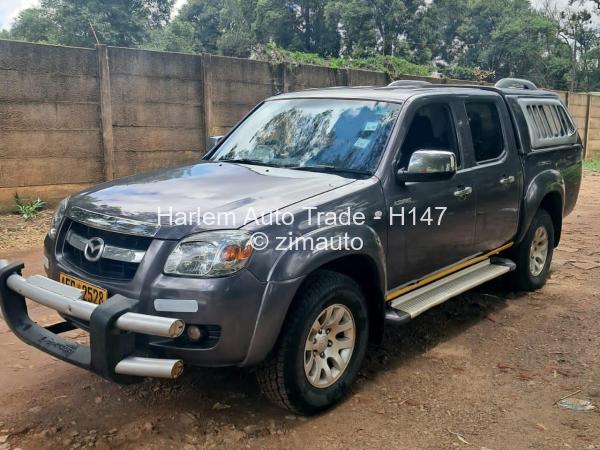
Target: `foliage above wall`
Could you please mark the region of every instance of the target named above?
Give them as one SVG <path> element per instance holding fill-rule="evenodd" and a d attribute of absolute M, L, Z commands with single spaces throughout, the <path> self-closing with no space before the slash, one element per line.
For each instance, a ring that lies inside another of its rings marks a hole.
<path fill-rule="evenodd" d="M 488 81 L 509 76 L 528 77 L 540 85 L 560 89 L 583 90 L 600 90 L 600 33 L 594 15 L 600 14 L 600 4 L 571 0 L 567 9 L 559 9 L 555 0 L 546 0 L 541 8 L 535 10 L 528 0 L 190 0 L 173 16 L 173 0 L 41 0 L 40 7 L 22 10 L 10 30 L 1 32 L 0 37 L 31 41 L 91 47 L 97 40 L 111 45 L 183 52 L 205 52 L 234 56 L 267 59 L 284 57 L 296 61 L 338 67 L 360 67 L 386 71 L 391 74 L 422 74 L 437 72 L 449 77 Z"/>
<path fill-rule="evenodd" d="M 278 47 L 275 44 L 271 43 L 266 45 L 259 45 L 255 46 L 250 56 L 253 59 L 275 63 L 285 63 L 298 65 L 307 64 L 323 66 L 334 68 L 351 68 L 378 71 L 388 73 L 391 79 L 399 78 L 404 75 L 428 76 L 435 70 L 433 65 L 421 65 L 412 63 L 401 57 L 377 55 L 364 58 L 351 58 L 333 57 L 329 58 L 323 57 L 315 53 L 308 53 L 296 51 L 288 51 Z"/>

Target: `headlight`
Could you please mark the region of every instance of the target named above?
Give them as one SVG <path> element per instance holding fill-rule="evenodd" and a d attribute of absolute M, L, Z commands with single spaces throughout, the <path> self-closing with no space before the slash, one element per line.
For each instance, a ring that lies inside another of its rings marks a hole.
<path fill-rule="evenodd" d="M 48 234 L 53 240 L 56 236 L 61 223 L 64 217 L 69 198 L 69 196 L 60 202 L 54 212 L 51 223 L 51 227 Z"/>
<path fill-rule="evenodd" d="M 172 252 L 165 263 L 164 270 L 166 274 L 200 277 L 218 277 L 232 274 L 242 269 L 248 261 L 253 251 L 251 244 L 251 234 L 243 231 L 232 230 L 199 233 L 188 237 L 182 240 Z"/>

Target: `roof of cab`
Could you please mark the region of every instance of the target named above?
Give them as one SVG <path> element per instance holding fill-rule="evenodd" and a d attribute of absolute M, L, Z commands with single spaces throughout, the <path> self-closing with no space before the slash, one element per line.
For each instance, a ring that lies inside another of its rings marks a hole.
<path fill-rule="evenodd" d="M 425 94 L 476 95 L 486 92 L 495 92 L 501 95 L 507 95 L 541 97 L 559 97 L 556 93 L 539 89 L 507 87 L 499 87 L 476 85 L 461 85 L 439 84 L 417 83 L 413 84 L 407 83 L 406 85 L 377 87 L 369 86 L 347 87 L 335 87 L 310 89 L 282 94 L 272 97 L 268 100 L 280 99 L 325 98 L 352 99 L 397 102 L 403 102 L 412 96 Z"/>

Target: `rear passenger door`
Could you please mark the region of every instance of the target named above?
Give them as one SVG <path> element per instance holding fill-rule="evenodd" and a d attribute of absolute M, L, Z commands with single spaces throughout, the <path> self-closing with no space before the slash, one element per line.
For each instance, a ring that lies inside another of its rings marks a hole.
<path fill-rule="evenodd" d="M 463 103 L 467 126 L 465 127 L 467 156 L 473 177 L 473 184 L 476 206 L 475 235 L 475 251 L 488 251 L 499 247 L 511 240 L 515 235 L 518 224 L 519 206 L 522 194 L 522 170 L 508 111 L 503 99 L 499 95 L 490 93 L 466 98 Z"/>

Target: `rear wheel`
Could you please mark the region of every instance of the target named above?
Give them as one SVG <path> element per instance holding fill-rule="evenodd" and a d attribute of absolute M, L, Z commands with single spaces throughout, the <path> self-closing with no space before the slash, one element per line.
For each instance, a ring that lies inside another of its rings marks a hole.
<path fill-rule="evenodd" d="M 301 414 L 313 414 L 332 406 L 343 397 L 358 372 L 366 351 L 369 325 L 365 300 L 361 289 L 351 278 L 335 272 L 319 271 L 307 279 L 295 300 L 282 329 L 279 341 L 271 355 L 258 369 L 257 378 L 264 394 L 278 404 Z"/>
<path fill-rule="evenodd" d="M 553 254 L 554 244 L 554 228 L 552 220 L 549 214 L 544 210 L 538 210 L 523 240 L 515 250 L 515 257 L 517 266 L 514 276 L 516 287 L 519 289 L 529 291 L 541 288 L 546 282 L 548 276 Z"/>

